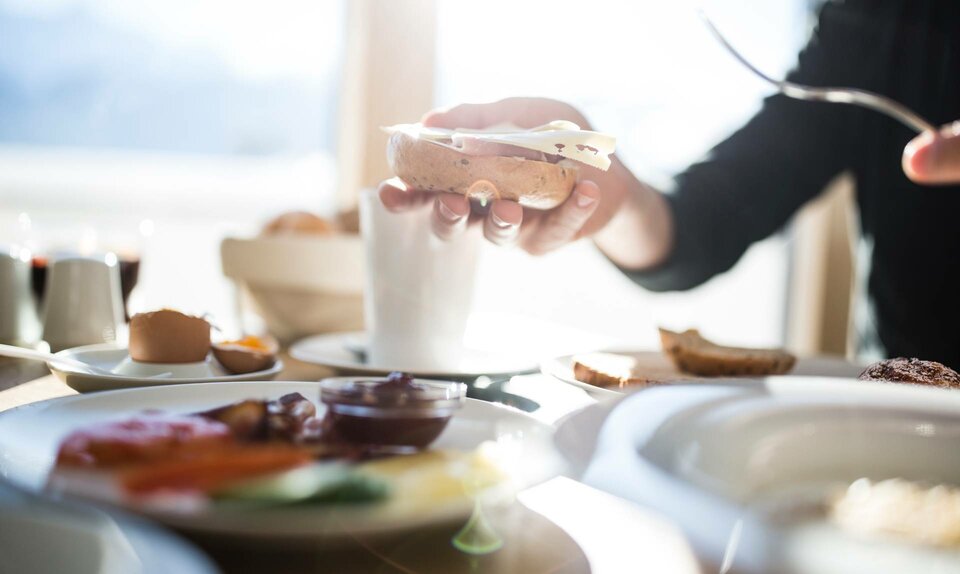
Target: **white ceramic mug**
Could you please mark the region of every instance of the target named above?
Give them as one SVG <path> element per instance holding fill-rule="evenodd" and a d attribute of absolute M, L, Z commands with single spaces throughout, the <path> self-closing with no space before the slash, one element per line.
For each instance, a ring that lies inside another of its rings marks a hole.
<path fill-rule="evenodd" d="M 119 268 L 117 258 L 111 253 L 99 258 L 71 257 L 55 260 L 49 268 L 44 296 L 43 321 L 43 337 L 54 352 L 76 346 L 115 341 L 124 317 L 121 296 Z"/>
<path fill-rule="evenodd" d="M 464 356 L 463 338 L 472 307 L 474 286 L 482 237 L 478 226 L 449 241 L 442 241 L 433 235 L 430 224 L 431 208 L 429 204 L 405 213 L 391 213 L 381 204 L 376 190 L 363 190 L 360 197 L 361 227 L 365 243 L 367 269 L 364 307 L 368 338 L 368 363 L 379 368 L 425 372 L 460 371 Z"/>
<path fill-rule="evenodd" d="M 39 341 L 40 329 L 35 300 L 31 287 L 31 253 L 24 248 L 14 245 L 0 245 L 0 343 L 31 347 Z"/>

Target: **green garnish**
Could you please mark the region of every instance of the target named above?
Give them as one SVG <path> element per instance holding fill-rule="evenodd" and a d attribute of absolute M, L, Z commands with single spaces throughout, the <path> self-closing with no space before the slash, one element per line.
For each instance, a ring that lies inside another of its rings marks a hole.
<path fill-rule="evenodd" d="M 289 504 L 302 503 L 319 504 L 364 503 L 382 500 L 389 494 L 386 482 L 356 471 L 346 465 L 338 463 L 325 464 L 314 464 L 243 483 L 218 492 L 215 496 L 219 501 L 240 502 L 259 504 Z"/>

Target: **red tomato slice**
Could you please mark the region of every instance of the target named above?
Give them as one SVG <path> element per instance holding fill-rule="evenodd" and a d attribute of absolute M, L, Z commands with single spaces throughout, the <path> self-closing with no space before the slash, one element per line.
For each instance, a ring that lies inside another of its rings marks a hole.
<path fill-rule="evenodd" d="M 71 433 L 62 443 L 57 457 L 57 465 L 78 467 L 110 467 L 171 457 L 221 448 L 234 442 L 229 427 L 222 423 L 200 417 L 163 415 L 154 417 L 144 416 L 118 422 L 96 424 Z"/>
<path fill-rule="evenodd" d="M 213 450 L 185 458 L 177 458 L 141 464 L 119 471 L 119 483 L 130 494 L 144 494 L 164 490 L 211 492 L 238 481 L 285 470 L 311 462 L 313 456 L 309 450 L 281 445 L 264 445 L 260 446 L 240 446 Z"/>

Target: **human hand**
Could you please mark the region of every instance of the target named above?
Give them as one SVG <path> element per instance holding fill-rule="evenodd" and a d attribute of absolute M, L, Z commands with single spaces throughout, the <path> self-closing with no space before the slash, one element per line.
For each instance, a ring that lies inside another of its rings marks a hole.
<path fill-rule="evenodd" d="M 611 218 L 624 194 L 614 175 L 588 166 L 580 166 L 580 180 L 569 198 L 561 205 L 548 211 L 525 209 L 515 202 L 507 200 L 493 200 L 486 212 L 475 212 L 467 198 L 459 194 L 426 192 L 412 188 L 396 179 L 382 183 L 379 190 L 381 201 L 390 211 L 403 211 L 428 202 L 433 202 L 431 225 L 435 234 L 446 240 L 462 233 L 471 223 L 482 224 L 485 237 L 495 244 L 504 245 L 517 243 L 528 252 L 535 254 L 546 253 L 598 230 Z M 587 120 L 570 105 L 554 100 L 539 98 L 510 98 L 489 104 L 465 104 L 446 110 L 435 110 L 423 117 L 423 124 L 429 127 L 466 128 L 478 129 L 508 122 L 524 128 L 538 126 L 554 120 L 569 120 L 589 130 Z M 495 154 L 497 149 L 473 151 Z"/>
<path fill-rule="evenodd" d="M 926 132 L 918 136 L 908 143 L 904 150 L 902 161 L 903 170 L 910 179 L 917 183 L 924 184 L 960 184 L 960 120 L 944 126 L 936 133 Z"/>

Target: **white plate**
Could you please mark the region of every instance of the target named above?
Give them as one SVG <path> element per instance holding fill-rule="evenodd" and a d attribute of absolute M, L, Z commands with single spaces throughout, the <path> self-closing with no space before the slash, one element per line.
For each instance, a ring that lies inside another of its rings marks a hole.
<path fill-rule="evenodd" d="M 370 364 L 363 357 L 362 353 L 366 340 L 366 332 L 358 331 L 311 336 L 295 343 L 289 349 L 290 356 L 304 362 L 333 368 L 344 374 L 351 374 L 381 376 L 399 370 L 394 366 L 383 364 Z M 495 376 L 502 376 L 532 372 L 537 368 L 536 360 L 529 357 L 522 357 L 490 351 L 468 350 L 460 369 L 452 371 L 446 370 L 423 370 L 407 371 L 417 377 L 436 378 L 448 377 L 457 379 L 474 378 L 482 375 Z"/>
<path fill-rule="evenodd" d="M 318 403 L 319 382 L 273 382 L 227 382 L 138 388 L 67 397 L 21 407 L 0 414 L 0 475 L 13 484 L 33 492 L 42 492 L 61 440 L 75 428 L 98 421 L 124 419 L 149 408 L 176 413 L 189 413 L 248 398 L 274 399 L 291 392 L 298 392 Z M 220 534 L 303 539 L 363 534 L 383 534 L 436 524 L 466 520 L 473 508 L 473 501 L 465 497 L 442 505 L 420 505 L 413 511 L 410 506 L 383 504 L 361 507 L 300 506 L 280 507 L 256 511 L 216 508 L 192 514 L 148 513 L 149 517 L 179 528 Z M 502 441 L 512 455 L 509 468 L 514 487 L 523 488 L 554 476 L 563 470 L 551 445 L 553 428 L 518 411 L 490 403 L 468 399 L 433 446 L 437 448 L 472 450 L 486 440 Z"/>
<path fill-rule="evenodd" d="M 856 378 L 863 371 L 864 366 L 847 361 L 839 357 L 820 356 L 799 358 L 795 367 L 788 375 L 793 376 L 804 376 Z M 543 361 L 540 365 L 541 372 L 574 386 L 584 389 L 598 398 L 607 399 L 618 397 L 631 390 L 629 387 L 623 390 L 600 387 L 579 381 L 575 377 L 573 370 L 573 358 L 580 353 L 556 357 Z M 669 360 L 659 351 L 625 350 L 597 351 L 632 356 L 645 363 L 664 363 Z"/>
<path fill-rule="evenodd" d="M 179 574 L 215 574 L 217 570 L 210 560 L 194 547 L 163 529 L 131 516 L 105 512 L 87 505 L 47 501 L 38 497 L 24 494 L 0 485 L 0 548 L 3 552 L 3 565 L 0 571 L 9 572 L 95 574 L 125 573 L 156 574 L 175 572 Z"/>
<path fill-rule="evenodd" d="M 905 479 L 960 484 L 960 457 L 955 456 L 960 433 L 960 392 L 912 385 L 794 376 L 752 380 L 729 380 L 653 387 L 589 408 L 566 419 L 555 435 L 556 445 L 585 483 L 658 510 L 678 522 L 701 557 L 717 566 L 730 563 L 736 572 L 960 572 L 960 551 L 924 548 L 894 541 L 861 540 L 843 532 L 816 515 L 791 513 L 860 477 Z"/>
<path fill-rule="evenodd" d="M 236 375 L 227 373 L 209 354 L 206 363 L 183 365 L 150 365 L 161 372 L 170 372 L 171 376 L 160 376 L 102 375 L 88 372 L 51 361 L 48 366 L 54 374 L 66 384 L 80 393 L 137 387 L 230 381 L 246 381 L 272 379 L 279 375 L 283 368 L 283 363 L 279 358 L 272 367 L 264 370 Z M 97 368 L 110 371 L 123 370 L 131 368 L 131 362 L 126 348 L 122 348 L 111 344 L 103 344 L 78 347 L 61 351 L 57 355 L 81 361 Z"/>
<path fill-rule="evenodd" d="M 531 317 L 499 312 L 479 311 L 470 316 L 464 336 L 464 344 L 467 349 L 466 356 L 458 369 L 415 370 L 411 373 L 420 377 L 464 379 L 485 375 L 500 376 L 534 372 L 542 358 L 571 352 L 577 349 L 609 347 L 618 343 L 608 337 L 583 331 L 579 329 Z M 396 365 L 383 364 L 375 365 L 368 363 L 362 355 L 368 336 L 363 332 L 341 332 L 309 337 L 294 344 L 290 349 L 291 356 L 303 361 L 333 368 L 345 374 L 383 375 L 396 370 Z"/>

